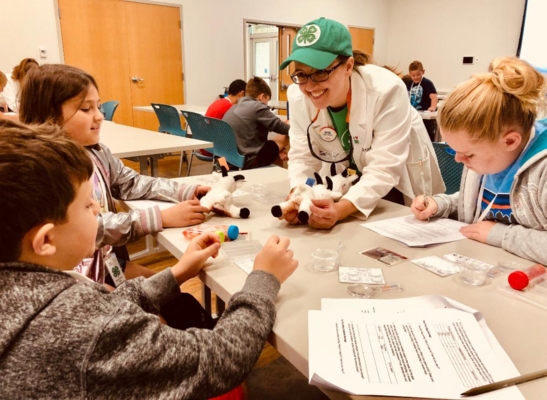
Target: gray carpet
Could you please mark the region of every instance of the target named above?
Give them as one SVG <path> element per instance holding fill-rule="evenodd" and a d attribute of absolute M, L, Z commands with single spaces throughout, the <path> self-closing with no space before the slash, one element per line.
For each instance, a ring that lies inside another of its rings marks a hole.
<path fill-rule="evenodd" d="M 309 385 L 306 377 L 303 375 L 283 357 L 280 357 L 270 363 L 262 367 L 254 369 L 247 379 L 248 395 L 248 400 L 281 400 L 285 399 L 296 400 L 329 400 L 317 387 Z"/>

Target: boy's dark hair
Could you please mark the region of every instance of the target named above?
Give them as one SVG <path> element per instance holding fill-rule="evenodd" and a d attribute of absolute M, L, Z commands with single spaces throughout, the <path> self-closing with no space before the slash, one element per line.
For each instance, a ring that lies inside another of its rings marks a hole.
<path fill-rule="evenodd" d="M 409 72 L 416 71 L 423 71 L 424 69 L 423 64 L 419 61 L 413 61 L 409 66 Z"/>
<path fill-rule="evenodd" d="M 48 122 L 62 124 L 62 105 L 67 101 L 80 95 L 82 103 L 90 85 L 95 86 L 98 91 L 98 86 L 93 77 L 84 71 L 72 66 L 60 64 L 46 64 L 31 70 L 27 76 L 27 80 L 21 91 L 19 113 L 19 117 L 22 122 L 29 124 L 40 124 Z"/>
<path fill-rule="evenodd" d="M 264 94 L 270 98 L 272 95 L 270 87 L 268 85 L 262 78 L 255 76 L 249 80 L 247 84 L 245 89 L 246 95 L 250 96 L 255 99 L 261 94 Z"/>
<path fill-rule="evenodd" d="M 233 96 L 237 95 L 241 92 L 246 90 L 246 86 L 247 84 L 244 80 L 238 79 L 232 82 L 229 86 L 228 90 L 228 94 Z"/>
<path fill-rule="evenodd" d="M 90 179 L 93 169 L 92 161 L 84 148 L 66 137 L 61 128 L 55 125 L 25 126 L 4 119 L 0 123 L 0 192 L 2 196 L 2 205 L 0 209 L 0 220 L 2 224 L 0 231 L 0 262 L 18 261 L 22 251 L 22 239 L 31 229 L 45 222 L 62 223 L 66 221 L 68 207 L 75 199 L 77 190 L 82 183 Z"/>

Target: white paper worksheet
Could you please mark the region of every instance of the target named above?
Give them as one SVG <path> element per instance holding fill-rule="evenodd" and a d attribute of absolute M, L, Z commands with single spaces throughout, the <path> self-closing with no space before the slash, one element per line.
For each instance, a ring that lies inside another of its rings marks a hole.
<path fill-rule="evenodd" d="M 367 313 L 337 309 L 317 311 L 309 311 L 309 369 L 310 383 L 358 395 L 373 395 L 457 399 L 461 398 L 460 394 L 467 389 L 518 375 L 512 365 L 507 366 L 495 353 L 486 338 L 473 314 L 455 309 L 442 308 L 417 311 Z M 474 397 L 480 399 L 502 399 L 511 400 L 524 399 L 516 386 Z"/>
<path fill-rule="evenodd" d="M 384 236 L 401 242 L 410 247 L 422 247 L 434 244 L 466 239 L 459 231 L 462 226 L 466 226 L 467 224 L 454 220 L 443 218 L 434 219 L 430 221 L 420 221 L 412 215 L 372 222 L 368 222 L 360 225 L 364 227 L 380 234 Z"/>

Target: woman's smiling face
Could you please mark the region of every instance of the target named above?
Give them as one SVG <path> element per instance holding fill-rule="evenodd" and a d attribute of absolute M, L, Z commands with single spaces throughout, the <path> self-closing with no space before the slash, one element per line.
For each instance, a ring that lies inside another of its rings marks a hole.
<path fill-rule="evenodd" d="M 328 107 L 341 107 L 345 105 L 349 88 L 349 78 L 351 75 L 354 61 L 351 56 L 347 61 L 330 73 L 328 80 L 321 82 L 314 82 L 309 77 L 306 83 L 299 85 L 300 91 L 310 99 L 316 108 L 320 109 L 324 109 Z M 293 74 L 301 73 L 310 75 L 318 70 L 300 62 L 295 62 L 295 71 Z M 336 59 L 325 69 L 330 69 L 336 66 L 340 61 Z"/>

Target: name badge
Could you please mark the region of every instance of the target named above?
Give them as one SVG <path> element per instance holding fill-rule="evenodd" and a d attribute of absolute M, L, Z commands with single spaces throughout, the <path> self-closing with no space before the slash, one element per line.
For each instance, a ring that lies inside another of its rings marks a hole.
<path fill-rule="evenodd" d="M 325 126 L 320 129 L 319 134 L 320 138 L 324 141 L 326 142 L 330 142 L 334 141 L 337 137 L 337 134 L 333 127 Z"/>
<path fill-rule="evenodd" d="M 120 266 L 115 253 L 111 252 L 105 259 L 105 263 L 108 270 L 116 287 L 117 287 L 126 280 L 126 278 L 121 267 Z"/>

